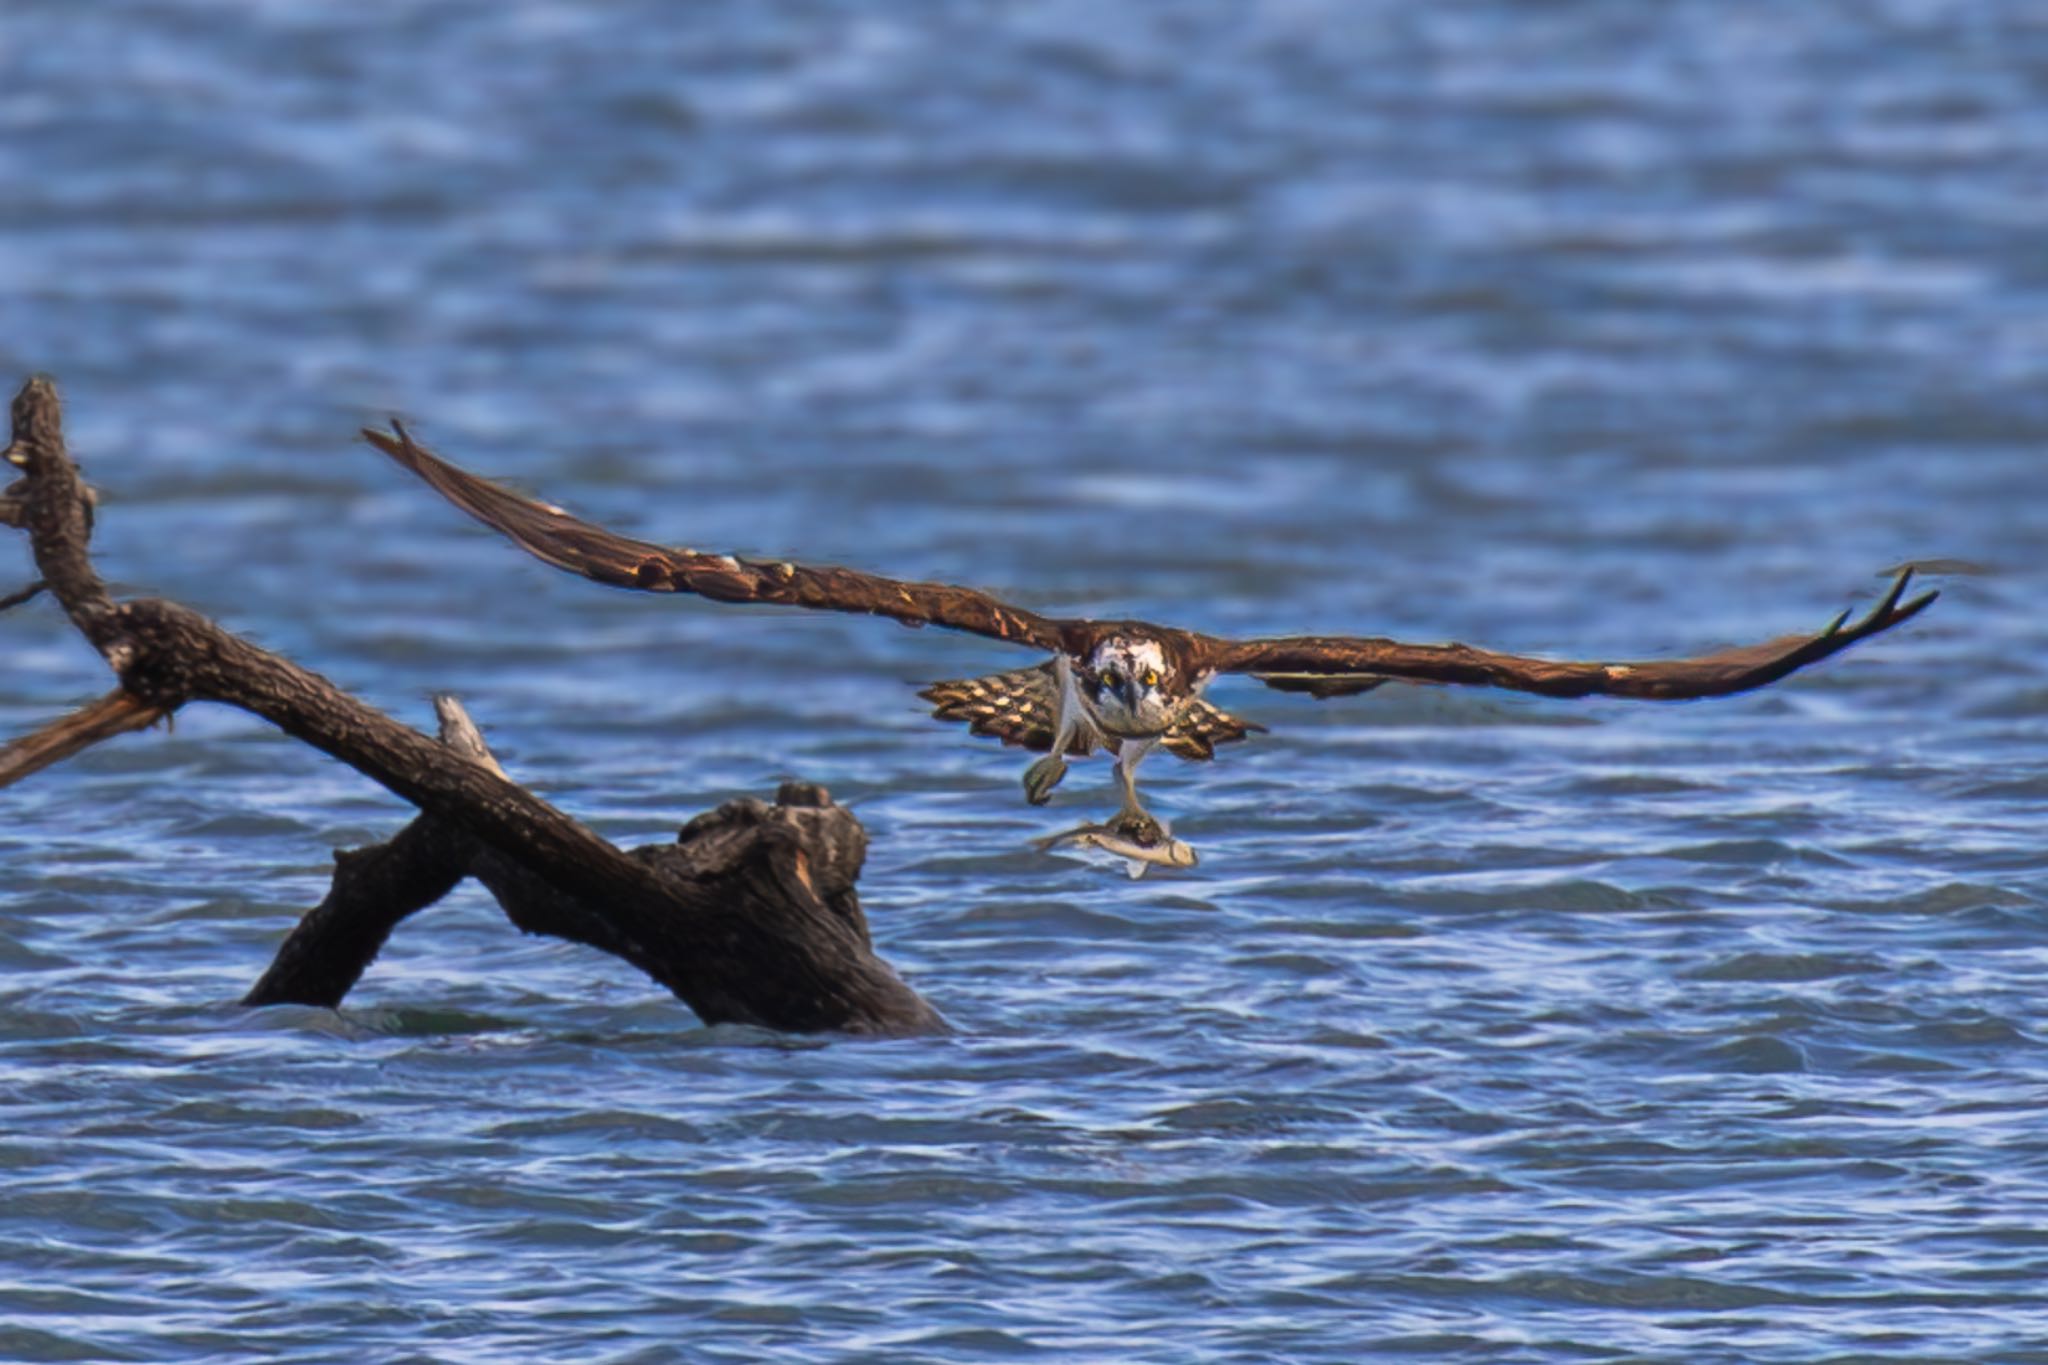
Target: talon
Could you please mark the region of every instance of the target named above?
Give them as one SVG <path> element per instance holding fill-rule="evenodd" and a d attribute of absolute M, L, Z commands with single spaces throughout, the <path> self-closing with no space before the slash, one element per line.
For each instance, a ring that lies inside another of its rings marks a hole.
<path fill-rule="evenodd" d="M 1065 776 L 1067 767 L 1064 759 L 1057 755 L 1049 755 L 1032 764 L 1023 775 L 1023 784 L 1027 800 L 1031 805 L 1045 805 L 1049 800 L 1053 790 Z"/>
<path fill-rule="evenodd" d="M 1127 810 L 1119 813 L 1111 827 L 1118 836 L 1144 848 L 1156 848 L 1167 839 L 1167 831 L 1163 823 L 1144 810 Z"/>

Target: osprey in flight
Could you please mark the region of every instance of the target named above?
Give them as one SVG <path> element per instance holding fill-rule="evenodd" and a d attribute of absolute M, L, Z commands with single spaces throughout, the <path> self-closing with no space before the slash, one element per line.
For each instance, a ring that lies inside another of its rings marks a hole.
<path fill-rule="evenodd" d="M 1821 631 L 1685 659 L 1630 663 L 1564 662 L 1492 652 L 1463 645 L 1420 645 L 1367 637 L 1307 636 L 1233 640 L 1140 621 L 1048 617 L 1004 603 L 982 592 L 954 585 L 901 581 L 842 567 L 812 566 L 666 547 L 616 534 L 461 470 L 420 447 L 396 421 L 395 436 L 365 429 L 365 438 L 459 507 L 540 559 L 604 584 L 646 591 L 692 593 L 721 602 L 757 602 L 885 616 L 908 626 L 935 625 L 1026 646 L 1050 657 L 1035 666 L 976 679 L 939 682 L 922 692 L 939 717 L 1045 754 L 1023 776 L 1028 801 L 1042 805 L 1065 774 L 1066 759 L 1101 750 L 1113 755 L 1123 805 L 1114 826 L 1143 847 L 1165 843 L 1165 829 L 1139 805 L 1135 768 L 1155 746 L 1188 760 L 1210 760 L 1217 746 L 1263 728 L 1230 716 L 1202 699 L 1203 688 L 1219 673 L 1247 674 L 1273 688 L 1327 698 L 1362 693 L 1389 681 L 1487 686 L 1566 698 L 1600 695 L 1668 701 L 1718 696 L 1763 686 L 1915 616 L 1937 598 L 1933 591 L 1901 603 L 1913 569 L 1904 568 L 1878 606 L 1852 625 L 1847 610 Z"/>

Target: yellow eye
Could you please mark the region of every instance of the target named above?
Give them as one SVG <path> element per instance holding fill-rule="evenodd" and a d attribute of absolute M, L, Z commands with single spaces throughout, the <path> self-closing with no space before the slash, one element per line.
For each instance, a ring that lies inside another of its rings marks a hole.
<path fill-rule="evenodd" d="M 1160 679 L 1159 673 L 1155 670 L 1148 669 L 1143 676 L 1142 681 L 1144 686 L 1148 688 L 1156 687 Z"/>

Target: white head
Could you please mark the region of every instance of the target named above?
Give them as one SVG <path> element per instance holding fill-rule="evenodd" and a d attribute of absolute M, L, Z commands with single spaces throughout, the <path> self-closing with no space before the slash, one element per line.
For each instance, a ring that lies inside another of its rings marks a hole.
<path fill-rule="evenodd" d="M 1149 640 L 1112 637 L 1099 644 L 1079 670 L 1076 681 L 1098 724 L 1109 733 L 1127 736 L 1154 735 L 1170 727 L 1179 718 L 1191 693 L 1187 680 L 1176 675 L 1159 643 Z"/>

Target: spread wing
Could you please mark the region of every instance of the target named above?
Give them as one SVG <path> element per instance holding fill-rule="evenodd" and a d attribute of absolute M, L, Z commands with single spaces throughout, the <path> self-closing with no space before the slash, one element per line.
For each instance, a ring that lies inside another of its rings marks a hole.
<path fill-rule="evenodd" d="M 1058 621 L 1005 604 L 980 591 L 952 585 L 897 580 L 840 567 L 751 560 L 663 546 L 618 535 L 457 468 L 416 444 L 402 426 L 394 421 L 395 436 L 366 428 L 364 438 L 462 509 L 545 562 L 611 586 L 658 592 L 686 592 L 725 602 L 757 602 L 878 615 L 912 627 L 931 625 L 970 632 L 1051 651 L 1061 647 Z"/>
<path fill-rule="evenodd" d="M 1900 603 L 1913 574 L 1910 566 L 1898 575 L 1884 599 L 1853 625 L 1846 610 L 1818 634 L 1792 636 L 1685 659 L 1613 664 L 1557 661 L 1487 651 L 1463 645 L 1413 645 L 1380 638 L 1298 637 L 1232 642 L 1220 646 L 1215 665 L 1220 671 L 1250 673 L 1280 689 L 1330 696 L 1360 692 L 1387 680 L 1497 687 L 1557 697 L 1601 695 L 1660 700 L 1678 700 L 1726 695 L 1766 685 L 1915 617 L 1939 596 L 1933 591 Z"/>

